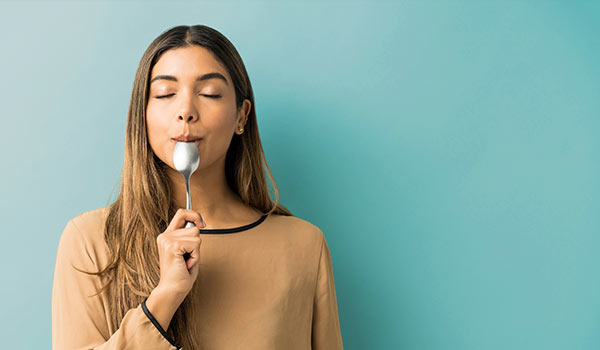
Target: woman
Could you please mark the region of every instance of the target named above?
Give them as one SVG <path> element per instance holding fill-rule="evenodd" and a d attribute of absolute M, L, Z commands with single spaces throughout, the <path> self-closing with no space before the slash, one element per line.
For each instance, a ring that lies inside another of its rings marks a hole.
<path fill-rule="evenodd" d="M 330 253 L 322 231 L 311 223 L 294 216 L 278 202 L 278 193 L 265 159 L 258 133 L 252 88 L 242 60 L 233 45 L 221 33 L 207 26 L 175 26 L 152 41 L 142 58 L 135 77 L 126 126 L 124 162 L 120 195 L 111 205 L 79 214 L 67 223 L 58 246 L 52 296 L 52 327 L 53 349 L 287 349 L 343 349 Z M 201 162 L 191 178 L 192 211 L 184 209 L 186 200 L 184 177 L 174 169 L 172 154 L 176 141 L 196 142 Z M 274 186 L 276 201 L 271 200 L 265 176 L 266 170 Z M 185 228 L 186 220 L 195 223 L 195 227 Z"/>

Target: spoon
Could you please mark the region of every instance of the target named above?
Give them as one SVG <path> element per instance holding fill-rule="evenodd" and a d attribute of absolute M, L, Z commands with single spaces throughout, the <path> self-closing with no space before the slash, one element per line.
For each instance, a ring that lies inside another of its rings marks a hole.
<path fill-rule="evenodd" d="M 190 186 L 190 178 L 193 172 L 198 168 L 199 162 L 199 154 L 197 146 L 194 142 L 184 142 L 178 141 L 174 147 L 173 156 L 173 162 L 177 171 L 184 176 L 186 188 L 186 207 L 188 210 L 192 209 L 191 203 Z M 193 227 L 195 226 L 193 222 L 186 221 L 185 228 Z"/>

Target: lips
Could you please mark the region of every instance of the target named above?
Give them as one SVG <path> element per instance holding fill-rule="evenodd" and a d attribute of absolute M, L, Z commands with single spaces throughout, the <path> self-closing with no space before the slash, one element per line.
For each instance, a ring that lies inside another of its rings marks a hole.
<path fill-rule="evenodd" d="M 179 142 L 193 142 L 198 146 L 200 145 L 200 141 L 204 140 L 203 139 L 202 137 L 189 135 L 180 135 L 176 137 L 171 139 L 174 143 Z"/>
<path fill-rule="evenodd" d="M 191 142 L 201 140 L 202 138 L 198 136 L 188 135 L 180 135 L 171 139 L 175 140 L 173 141 L 187 142 Z"/>

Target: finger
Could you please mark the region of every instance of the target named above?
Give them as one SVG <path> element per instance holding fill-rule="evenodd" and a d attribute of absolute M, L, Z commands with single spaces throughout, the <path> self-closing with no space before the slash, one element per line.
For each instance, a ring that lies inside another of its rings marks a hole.
<path fill-rule="evenodd" d="M 187 225 L 187 222 L 191 222 L 192 223 L 196 226 L 202 228 L 206 227 L 206 223 L 202 217 L 202 216 L 203 215 L 196 211 L 192 211 L 196 214 L 198 214 L 198 218 L 194 220 L 187 219 L 185 220 L 186 222 L 183 226 Z"/>
<path fill-rule="evenodd" d="M 186 220 L 184 227 L 190 227 L 189 223 L 191 223 L 191 226 L 195 226 L 201 228 L 205 228 L 206 226 L 205 222 L 201 219 L 200 220 L 192 222 L 193 221 Z"/>
<path fill-rule="evenodd" d="M 185 222 L 188 221 L 195 222 L 199 222 L 200 218 L 200 214 L 198 212 L 191 210 L 181 208 L 177 210 L 177 211 L 168 226 L 166 231 L 173 231 L 177 229 L 185 226 Z"/>
<path fill-rule="evenodd" d="M 194 234 L 188 232 L 187 236 L 181 236 L 173 237 L 176 231 L 169 233 L 169 237 L 162 234 L 157 237 L 157 242 L 159 246 L 159 252 L 163 252 L 167 254 L 167 256 L 178 259 L 176 257 L 182 256 L 186 253 L 190 253 L 200 244 L 201 240 L 200 236 L 198 234 L 192 235 Z"/>
<path fill-rule="evenodd" d="M 201 240 L 199 236 L 183 238 L 178 238 L 175 244 L 173 251 L 178 255 L 182 255 L 188 253 L 191 255 L 194 250 L 199 249 L 200 243 L 201 245 Z"/>
<path fill-rule="evenodd" d="M 196 265 L 199 260 L 200 256 L 200 248 L 201 242 L 190 252 L 190 258 L 186 261 L 186 265 L 189 271 L 190 270 Z"/>
<path fill-rule="evenodd" d="M 191 236 L 179 237 L 173 241 L 172 251 L 178 255 L 182 255 L 185 253 L 190 253 L 200 245 L 201 241 L 200 236 L 196 235 L 197 236 Z"/>
<path fill-rule="evenodd" d="M 199 212 L 199 219 L 193 222 L 195 226 L 201 228 L 205 228 L 206 226 L 206 224 L 202 217 L 202 216 Z"/>
<path fill-rule="evenodd" d="M 201 215 L 198 211 L 198 213 L 200 217 L 199 221 L 197 222 L 196 223 L 197 226 L 204 228 L 207 226 L 206 223 L 203 218 L 202 213 Z"/>
<path fill-rule="evenodd" d="M 195 263 L 189 271 L 190 275 L 193 280 L 195 280 L 198 275 L 199 271 L 200 263 L 198 262 L 199 263 Z"/>
<path fill-rule="evenodd" d="M 193 226 L 188 228 L 183 228 L 172 231 L 168 234 L 172 237 L 182 238 L 186 237 L 193 238 L 198 237 L 199 233 L 199 229 L 197 226 Z"/>

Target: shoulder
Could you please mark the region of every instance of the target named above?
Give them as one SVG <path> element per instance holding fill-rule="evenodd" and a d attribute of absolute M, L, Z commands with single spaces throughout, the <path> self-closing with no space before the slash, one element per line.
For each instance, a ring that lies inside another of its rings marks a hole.
<path fill-rule="evenodd" d="M 109 206 L 105 206 L 107 207 L 103 207 L 82 212 L 69 220 L 79 228 L 82 229 L 92 229 L 97 227 L 103 225 L 109 210 Z"/>
<path fill-rule="evenodd" d="M 104 225 L 109 206 L 82 212 L 67 221 L 59 241 L 58 254 L 67 257 L 71 260 L 77 260 L 86 264 L 91 263 L 96 266 L 105 257 L 107 248 L 104 241 Z"/>
<path fill-rule="evenodd" d="M 66 226 L 71 228 L 70 232 L 75 232 L 74 234 L 81 236 L 81 238 L 87 241 L 95 241 L 103 237 L 104 226 L 109 207 L 107 206 L 82 212 L 69 220 Z"/>
<path fill-rule="evenodd" d="M 275 214 L 270 214 L 271 218 L 270 223 L 279 231 L 284 231 L 289 234 L 303 238 L 303 239 L 312 241 L 319 245 L 324 239 L 324 235 L 321 229 L 316 225 L 305 219 L 295 216 L 291 216 Z"/>

